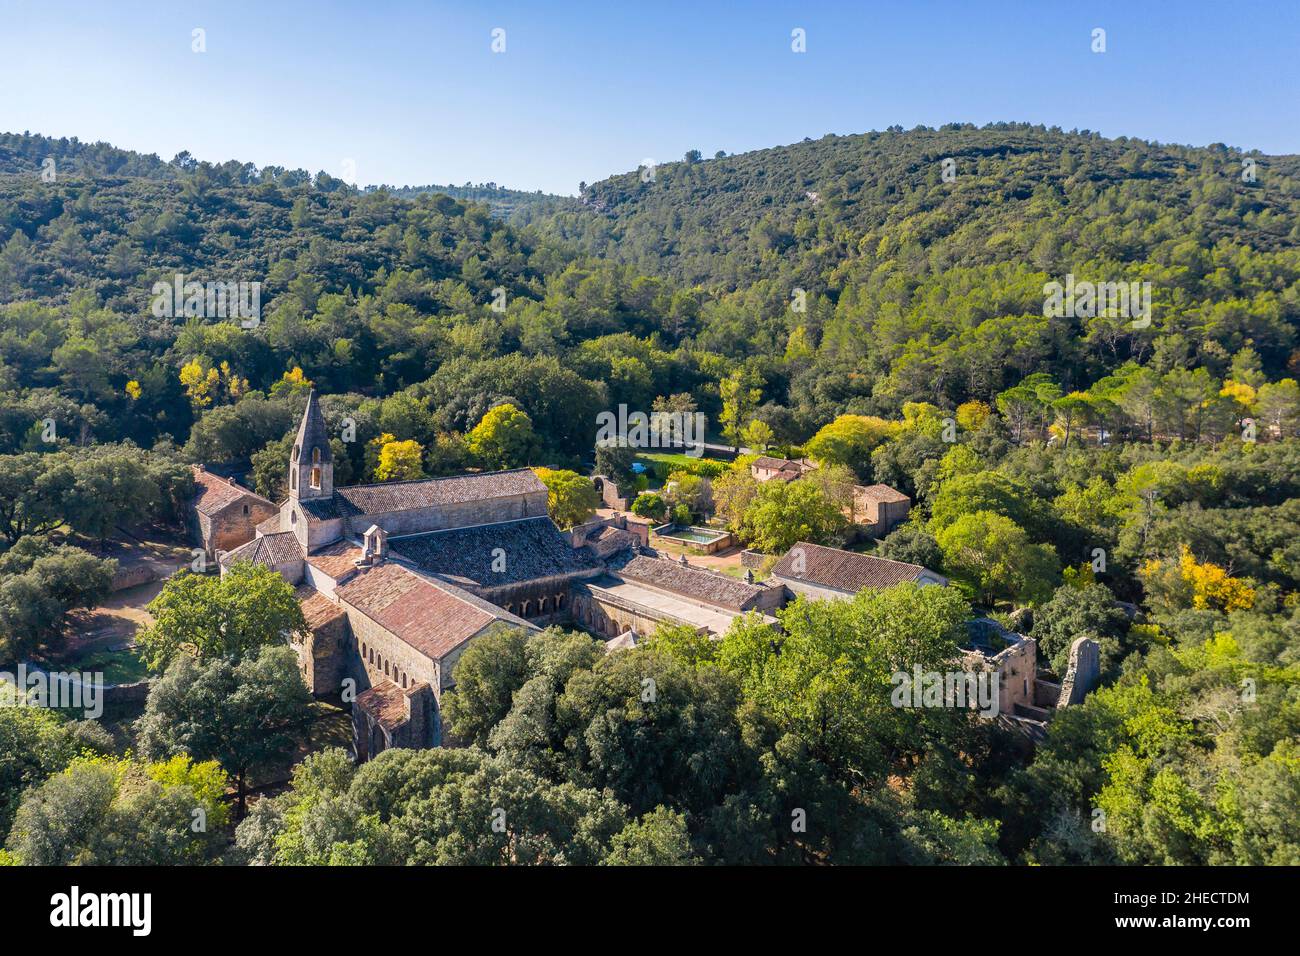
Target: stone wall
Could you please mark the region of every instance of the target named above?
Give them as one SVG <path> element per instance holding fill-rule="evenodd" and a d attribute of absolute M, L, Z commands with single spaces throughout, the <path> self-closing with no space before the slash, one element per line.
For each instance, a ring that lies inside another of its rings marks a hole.
<path fill-rule="evenodd" d="M 534 579 L 500 587 L 482 589 L 477 592 L 481 598 L 513 614 L 531 621 L 558 616 L 567 616 L 572 599 L 573 583 L 580 577 L 593 577 L 601 574 L 600 569 L 594 569 L 579 575 L 561 575 Z"/>
<path fill-rule="evenodd" d="M 198 514 L 199 544 L 213 557 L 217 551 L 230 551 L 255 538 L 257 524 L 276 514 L 276 509 L 250 498 L 227 505 L 215 515 Z"/>
<path fill-rule="evenodd" d="M 532 517 L 538 517 L 547 515 L 547 495 L 545 491 L 449 504 L 444 504 L 395 512 L 356 516 L 348 520 L 353 533 L 362 534 L 374 523 L 392 535 L 403 535 L 496 523 Z"/>
<path fill-rule="evenodd" d="M 607 476 L 601 475 L 595 475 L 592 480 L 603 503 L 604 507 L 618 511 L 627 511 L 630 507 L 631 499 L 623 493 L 615 481 Z"/>
<path fill-rule="evenodd" d="M 442 685 L 439 665 L 366 616 L 343 603 L 353 635 L 355 651 L 353 670 L 349 675 L 358 681 L 358 690 L 363 690 L 387 678 L 401 687 L 405 676 L 407 686 L 417 683 L 426 683 L 440 695 Z"/>
<path fill-rule="evenodd" d="M 341 692 L 343 679 L 350 674 L 356 653 L 351 636 L 347 618 L 340 615 L 294 641 L 305 683 L 312 694 L 319 695 L 335 694 Z"/>
<path fill-rule="evenodd" d="M 1058 706 L 1064 707 L 1082 703 L 1087 693 L 1095 687 L 1100 678 L 1099 643 L 1083 636 L 1073 641 L 1069 654 L 1069 663 L 1067 673 L 1062 683 Z"/>
<path fill-rule="evenodd" d="M 573 619 L 576 624 L 608 639 L 618 636 L 628 630 L 634 630 L 643 637 L 652 633 L 660 623 L 681 624 L 675 618 L 651 608 L 616 599 L 607 594 L 596 595 L 585 589 L 580 588 L 575 590 L 573 597 Z"/>

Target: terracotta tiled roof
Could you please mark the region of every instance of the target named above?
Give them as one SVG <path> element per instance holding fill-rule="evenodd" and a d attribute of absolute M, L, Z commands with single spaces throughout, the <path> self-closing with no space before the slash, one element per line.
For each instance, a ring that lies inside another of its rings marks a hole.
<path fill-rule="evenodd" d="M 360 569 L 357 574 L 338 587 L 336 593 L 340 598 L 417 650 L 434 660 L 440 660 L 498 618 L 481 607 L 455 596 L 397 564 L 386 562 L 373 567 Z"/>
<path fill-rule="evenodd" d="M 192 506 L 201 513 L 211 517 L 230 505 L 242 501 L 274 507 L 272 503 L 240 485 L 207 471 L 201 465 L 194 465 L 192 469 L 195 482 L 195 494 L 191 501 Z"/>
<path fill-rule="evenodd" d="M 357 695 L 355 702 L 357 707 L 371 716 L 382 726 L 391 732 L 408 721 L 405 700 L 405 692 L 390 680 L 385 679 Z"/>
<path fill-rule="evenodd" d="M 309 629 L 315 630 L 345 616 L 343 608 L 326 596 L 310 586 L 303 586 L 296 589 L 295 594 L 298 599 Z"/>
<path fill-rule="evenodd" d="M 600 562 L 589 552 L 574 548 L 548 517 L 541 517 L 435 532 L 390 540 L 392 550 L 424 571 L 446 577 L 462 586 L 488 588 L 534 579 L 600 569 Z M 504 552 L 504 568 L 496 561 L 496 548 Z"/>
<path fill-rule="evenodd" d="M 773 575 L 792 580 L 802 581 L 852 593 L 865 588 L 882 588 L 906 581 L 916 581 L 927 569 L 920 566 L 803 542 L 799 542 L 771 569 Z M 793 570 L 797 556 L 801 550 L 803 559 L 803 571 L 798 573 Z"/>
<path fill-rule="evenodd" d="M 854 486 L 855 497 L 867 499 L 881 503 L 900 502 L 910 502 L 908 496 L 885 484 L 876 484 L 871 486 Z"/>
<path fill-rule="evenodd" d="M 264 535 L 279 533 L 281 529 L 280 524 L 281 519 L 278 513 L 257 524 L 256 529 Z"/>
<path fill-rule="evenodd" d="M 790 472 L 796 477 L 812 469 L 812 466 L 804 462 L 785 459 L 779 459 L 767 456 L 760 456 L 752 462 L 751 467 L 767 470 Z"/>
<path fill-rule="evenodd" d="M 762 587 L 737 580 L 721 574 L 681 565 L 674 561 L 658 557 L 636 556 L 619 567 L 610 570 L 613 575 L 733 610 L 741 610 L 765 591 Z"/>
<path fill-rule="evenodd" d="M 307 556 L 307 561 L 311 566 L 337 581 L 355 570 L 355 562 L 362 557 L 362 549 L 346 541 L 339 541 L 322 548 Z"/>
<path fill-rule="evenodd" d="M 220 564 L 227 566 L 242 560 L 269 567 L 273 567 L 302 559 L 303 551 L 295 535 L 291 532 L 281 532 L 258 537 L 223 555 Z"/>
<path fill-rule="evenodd" d="M 433 506 L 491 499 L 546 491 L 545 487 L 532 470 L 526 468 L 506 471 L 471 474 L 450 477 L 354 486 L 335 489 L 334 506 L 338 513 L 346 515 L 372 515 Z"/>

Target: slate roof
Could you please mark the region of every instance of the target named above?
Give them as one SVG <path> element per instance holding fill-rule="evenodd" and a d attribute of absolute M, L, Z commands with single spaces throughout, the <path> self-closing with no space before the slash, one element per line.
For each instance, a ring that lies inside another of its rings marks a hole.
<path fill-rule="evenodd" d="M 928 570 L 921 566 L 817 545 L 800 541 L 776 563 L 771 572 L 774 576 L 806 582 L 852 593 L 865 588 L 882 588 L 906 581 L 915 581 Z M 804 571 L 797 574 L 793 569 L 796 555 L 802 548 Z"/>
<path fill-rule="evenodd" d="M 318 520 L 327 520 L 342 517 L 346 512 L 339 507 L 338 490 L 333 496 L 325 498 L 310 498 L 300 499 L 299 504 L 307 515 Z"/>
<path fill-rule="evenodd" d="M 376 514 L 519 495 L 546 491 L 545 486 L 530 468 L 471 474 L 448 477 L 345 487 L 336 490 L 335 497 L 341 512 L 348 514 Z"/>
<path fill-rule="evenodd" d="M 591 552 L 573 548 L 566 536 L 559 531 L 549 517 L 541 517 L 434 532 L 390 539 L 390 549 L 425 572 L 445 577 L 464 587 L 490 588 L 535 579 L 601 569 L 601 563 Z M 504 571 L 493 570 L 494 550 L 500 548 L 504 553 Z"/>
<path fill-rule="evenodd" d="M 362 569 L 336 589 L 337 596 L 420 652 L 434 660 L 440 660 L 499 617 L 482 607 L 454 595 L 398 564 L 386 562 L 376 566 Z"/>
<path fill-rule="evenodd" d="M 607 558 L 621 550 L 633 548 L 639 543 L 640 539 L 630 531 L 606 525 L 586 537 L 585 545 L 597 558 Z"/>
<path fill-rule="evenodd" d="M 309 394 L 301 423 L 295 439 L 295 448 L 303 461 L 310 461 L 311 449 L 316 448 L 320 450 L 320 464 L 332 463 L 332 454 L 329 442 L 329 436 L 315 391 L 313 389 Z M 295 459 L 291 464 L 298 464 Z"/>
<path fill-rule="evenodd" d="M 195 493 L 191 503 L 198 512 L 210 516 L 215 515 L 228 506 L 242 500 L 262 504 L 274 508 L 274 504 L 246 488 L 205 470 L 201 465 L 194 465 L 192 469 L 195 482 Z"/>
<path fill-rule="evenodd" d="M 611 572 L 615 576 L 737 611 L 746 609 L 746 605 L 763 593 L 764 588 L 716 573 L 681 565 L 674 561 L 656 557 L 636 556 Z"/>
<path fill-rule="evenodd" d="M 351 486 L 336 489 L 331 498 L 303 499 L 300 503 L 310 516 L 319 520 L 362 515 L 375 515 L 452 504 L 515 496 L 546 491 L 545 486 L 531 469 L 524 468 L 505 471 L 478 473 L 447 477 Z"/>
<path fill-rule="evenodd" d="M 303 559 L 304 555 L 300 544 L 293 532 L 279 532 L 274 534 L 258 537 L 235 549 L 224 554 L 221 559 L 221 564 L 227 566 L 243 559 L 269 568 Z"/>

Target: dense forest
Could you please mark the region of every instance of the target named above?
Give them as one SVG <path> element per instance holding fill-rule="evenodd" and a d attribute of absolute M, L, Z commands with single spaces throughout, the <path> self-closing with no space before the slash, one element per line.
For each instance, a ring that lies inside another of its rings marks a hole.
<path fill-rule="evenodd" d="M 1012 123 L 834 136 L 741 155 L 686 158 L 585 186 L 577 200 L 484 187 L 359 190 L 325 173 L 158 157 L 26 134 L 0 136 L 0 548 L 0 661 L 56 643 L 61 615 L 107 591 L 92 545 L 125 524 L 179 519 L 192 462 L 245 466 L 260 492 L 275 497 L 307 388 L 318 390 L 331 429 L 351 421 L 357 434 L 334 450 L 338 484 L 529 464 L 581 470 L 590 460 L 598 413 L 617 407 L 705 412 L 712 437 L 822 461 L 821 479 L 758 490 L 725 465 L 710 471 L 718 516 L 766 551 L 837 531 L 836 484 L 885 482 L 914 498 L 913 516 L 878 551 L 947 573 L 958 588 L 867 593 L 833 608 L 784 612 L 780 633 L 749 622 L 715 645 L 667 632 L 627 655 L 604 657 L 585 635 L 513 636 L 466 652 L 449 716 L 464 750 L 389 754 L 357 770 L 331 750 L 302 763 L 290 793 L 256 804 L 229 853 L 246 862 L 499 862 L 494 837 L 459 833 L 456 809 L 514 793 L 536 810 L 514 852 L 538 862 L 969 862 L 1300 863 L 1300 156 L 1176 146 Z M 212 768 L 168 766 L 165 701 L 151 702 L 135 765 L 81 727 L 30 723 L 0 710 L 0 738 L 29 742 L 40 756 L 0 759 L 0 827 L 17 859 L 112 861 L 130 779 L 165 803 L 169 787 L 209 792 Z M 880 680 L 891 646 L 937 654 L 965 625 L 973 606 L 1038 639 L 1042 663 L 1061 669 L 1071 640 L 1090 635 L 1101 643 L 1104 688 L 1053 721 L 1032 762 L 1017 763 L 993 727 L 945 715 L 901 716 L 880 705 Z M 156 284 L 261 283 L 256 322 L 156 310 Z M 1045 308 L 1049 283 L 1150 283 L 1151 313 Z M 49 807 L 94 783 L 103 795 L 103 817 L 55 852 Z M 174 704 L 192 682 L 287 681 L 270 651 L 214 674 L 166 674 Z M 640 707 L 636 688 L 649 671 L 663 690 L 663 706 Z M 165 852 L 196 861 L 228 852 L 179 840 Z M 791 831 L 792 806 L 818 825 Z"/>

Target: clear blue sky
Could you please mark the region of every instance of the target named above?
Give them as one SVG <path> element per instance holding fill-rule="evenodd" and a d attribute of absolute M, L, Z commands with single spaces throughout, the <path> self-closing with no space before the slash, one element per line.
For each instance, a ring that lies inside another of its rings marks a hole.
<path fill-rule="evenodd" d="M 798 3 L 647 0 L 496 2 L 176 2 L 0 0 L 0 129 L 99 140 L 169 158 L 184 148 L 203 160 L 235 159 L 342 175 L 350 158 L 360 183 L 406 184 L 484 182 L 565 193 L 648 159 L 677 160 L 687 150 L 738 152 L 822 135 L 953 122 L 1026 121 L 1198 145 L 1216 142 L 1273 153 L 1300 152 L 1300 4 L 1292 0 L 925 2 Z M 1107 53 L 1090 52 L 1092 28 L 1107 30 Z M 490 33 L 497 26 L 506 30 L 506 53 L 493 54 Z M 807 53 L 791 53 L 791 29 L 807 32 Z M 205 29 L 207 53 L 191 52 L 191 30 Z"/>

